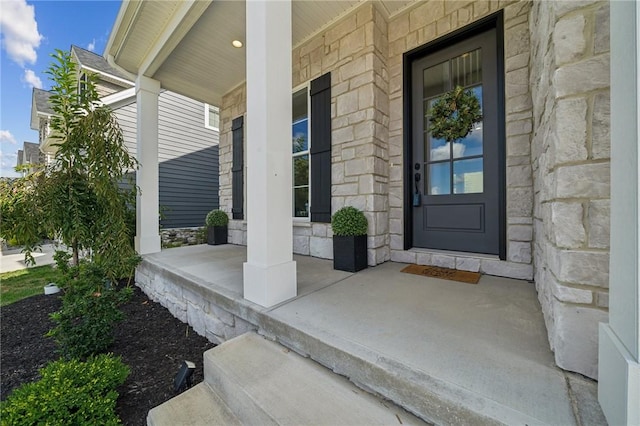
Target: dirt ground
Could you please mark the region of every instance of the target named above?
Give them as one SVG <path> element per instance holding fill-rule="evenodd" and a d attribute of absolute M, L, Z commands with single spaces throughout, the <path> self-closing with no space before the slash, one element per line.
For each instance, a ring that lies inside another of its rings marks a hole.
<path fill-rule="evenodd" d="M 191 327 L 174 318 L 164 307 L 148 299 L 139 289 L 135 288 L 133 297 L 123 308 L 126 318 L 115 327 L 115 342 L 109 350 L 119 356 L 130 367 L 131 373 L 124 384 L 118 389 L 120 395 L 117 405 L 117 412 L 124 425 L 146 425 L 146 415 L 150 409 L 175 396 L 173 389 L 173 380 L 182 361 L 188 360 L 197 364 L 193 377 L 193 385 L 203 381 L 202 359 L 203 352 L 215 346 L 205 338 L 196 334 Z M 13 389 L 21 384 L 38 379 L 38 370 L 57 358 L 55 343 L 43 335 L 54 326 L 48 315 L 59 309 L 61 302 L 57 295 L 51 296 L 37 295 L 4 307 L 0 311 L 0 399 L 4 400 Z"/>

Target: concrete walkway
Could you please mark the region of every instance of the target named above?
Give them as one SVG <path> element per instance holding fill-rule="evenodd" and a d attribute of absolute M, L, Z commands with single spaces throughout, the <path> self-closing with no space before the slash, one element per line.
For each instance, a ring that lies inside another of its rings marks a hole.
<path fill-rule="evenodd" d="M 242 299 L 242 263 L 246 260 L 245 247 L 201 245 L 166 250 L 157 254 L 145 256 L 145 262 L 182 276 L 211 292 L 213 299 L 223 297 L 236 305 L 232 310 L 245 313 L 246 319 L 256 325 L 259 332 L 313 359 L 356 383 L 392 401 L 426 420 L 439 424 L 466 424 L 483 423 L 571 425 L 606 424 L 597 402 L 596 383 L 579 375 L 565 372 L 555 366 L 534 285 L 530 282 L 485 276 L 475 285 L 405 274 L 399 271 L 406 265 L 390 262 L 353 274 L 333 270 L 331 261 L 296 255 L 298 272 L 298 297 L 268 310 Z"/>
<path fill-rule="evenodd" d="M 25 257 L 20 249 L 16 249 L 4 252 L 4 250 L 0 256 L 0 273 L 15 271 L 25 269 L 32 267 L 38 267 L 55 263 L 53 256 L 55 252 L 58 248 L 52 244 L 46 244 L 41 246 L 40 251 L 34 252 L 32 254 L 35 259 L 36 264 L 27 266 L 24 261 Z"/>

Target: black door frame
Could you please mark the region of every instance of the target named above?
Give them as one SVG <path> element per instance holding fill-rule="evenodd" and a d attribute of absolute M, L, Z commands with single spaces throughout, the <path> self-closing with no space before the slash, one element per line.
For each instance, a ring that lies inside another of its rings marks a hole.
<path fill-rule="evenodd" d="M 404 200 L 403 205 L 404 215 L 404 249 L 407 250 L 413 247 L 413 231 L 412 227 L 413 219 L 412 195 L 413 173 L 412 167 L 413 163 L 412 144 L 413 135 L 412 116 L 412 62 L 463 40 L 492 28 L 496 29 L 497 82 L 498 94 L 497 107 L 499 123 L 498 130 L 498 144 L 499 208 L 499 256 L 500 260 L 506 260 L 506 154 L 504 80 L 504 25 L 503 12 L 502 10 L 453 32 L 403 54 L 403 141 L 404 169 L 403 173 L 404 183 Z"/>

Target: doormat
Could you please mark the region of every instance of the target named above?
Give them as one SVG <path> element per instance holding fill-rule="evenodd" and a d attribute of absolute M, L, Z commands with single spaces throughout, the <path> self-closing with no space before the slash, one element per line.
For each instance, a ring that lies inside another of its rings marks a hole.
<path fill-rule="evenodd" d="M 470 284 L 477 284 L 480 278 L 481 274 L 477 272 L 464 271 L 440 267 L 434 266 L 428 266 L 412 264 L 400 270 L 402 272 L 409 273 L 418 275 L 449 280 L 462 282 Z"/>

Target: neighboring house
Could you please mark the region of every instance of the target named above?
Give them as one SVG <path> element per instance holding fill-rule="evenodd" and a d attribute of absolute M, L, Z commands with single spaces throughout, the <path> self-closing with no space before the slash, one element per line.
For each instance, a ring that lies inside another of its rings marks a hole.
<path fill-rule="evenodd" d="M 17 166 L 26 165 L 30 166 L 28 170 L 23 170 L 21 173 L 24 175 L 31 172 L 35 170 L 35 166 L 45 163 L 45 159 L 39 148 L 39 144 L 25 141 L 23 144 L 23 149 L 17 151 Z"/>
<path fill-rule="evenodd" d="M 210 210 L 218 207 L 218 141 L 219 137 L 218 108 L 194 100 L 174 92 L 163 90 L 158 98 L 158 108 L 160 119 L 158 124 L 159 146 L 159 203 L 162 214 L 161 227 L 166 228 L 187 228 L 203 226 L 206 215 Z M 126 74 L 112 66 L 101 56 L 73 45 L 70 52 L 78 67 L 80 85 L 87 72 L 98 75 L 97 90 L 103 102 L 111 107 L 123 132 L 126 146 L 131 154 L 136 155 L 137 151 L 136 141 L 137 119 L 135 84 Z M 55 152 L 49 126 L 53 111 L 49 103 L 50 92 L 39 89 L 33 89 L 31 128 L 39 131 L 39 145 L 48 162 L 52 160 Z"/>
<path fill-rule="evenodd" d="M 220 173 L 220 206 L 232 215 L 230 241 L 249 246 L 244 272 L 245 299 L 268 307 L 296 295 L 295 265 L 290 252 L 332 259 L 330 215 L 346 204 L 363 209 L 369 221 L 368 244 L 369 266 L 391 261 L 442 266 L 535 281 L 549 336 L 549 342 L 559 366 L 600 380 L 599 398 L 610 423 L 640 419 L 637 402 L 640 373 L 638 222 L 638 67 L 640 6 L 635 2 L 581 1 L 355 1 L 267 2 L 124 3 L 104 55 L 138 77 L 141 107 L 154 102 L 160 86 L 221 106 Z M 450 145 L 429 136 L 428 103 L 456 85 L 473 88 L 482 98 L 484 120 L 469 137 Z M 160 250 L 153 225 L 142 232 L 147 244 L 140 247 L 142 254 Z M 159 117 L 148 115 L 141 126 L 153 129 Z M 151 130 L 138 143 L 155 143 Z M 157 162 L 153 154 L 140 159 L 144 165 Z M 244 41 L 247 49 L 234 49 L 232 40 Z M 151 209 L 155 203 L 152 195 L 140 206 Z M 158 183 L 149 175 L 149 194 Z M 171 22 L 151 29 L 148 22 Z"/>

